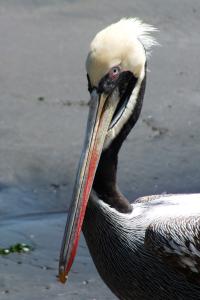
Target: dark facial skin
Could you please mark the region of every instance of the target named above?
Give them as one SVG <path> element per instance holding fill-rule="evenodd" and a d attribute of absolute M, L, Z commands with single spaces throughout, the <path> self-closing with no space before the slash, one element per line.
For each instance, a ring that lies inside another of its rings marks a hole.
<path fill-rule="evenodd" d="M 97 89 L 98 93 L 103 93 L 108 94 L 112 93 L 112 92 L 116 86 L 118 86 L 121 98 L 126 91 L 130 80 L 134 78 L 134 86 L 137 80 L 137 79 L 133 74 L 132 72 L 128 71 L 121 71 L 120 67 L 118 66 L 117 66 L 112 68 L 111 69 L 107 74 L 103 76 L 99 83 L 98 87 L 94 86 L 91 85 L 91 82 L 88 74 L 87 73 L 88 85 L 88 91 L 91 93 L 93 89 Z"/>

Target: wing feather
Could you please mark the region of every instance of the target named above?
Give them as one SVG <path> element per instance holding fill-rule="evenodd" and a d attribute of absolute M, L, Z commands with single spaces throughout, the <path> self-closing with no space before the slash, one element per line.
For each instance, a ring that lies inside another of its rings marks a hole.
<path fill-rule="evenodd" d="M 157 220 L 151 223 L 148 227 L 146 231 L 145 238 L 145 247 L 152 252 L 161 260 L 171 266 L 174 270 L 183 274 L 187 280 L 193 283 L 200 284 L 200 216 L 191 216 L 189 217 L 184 217 L 168 218 L 164 220 Z"/>

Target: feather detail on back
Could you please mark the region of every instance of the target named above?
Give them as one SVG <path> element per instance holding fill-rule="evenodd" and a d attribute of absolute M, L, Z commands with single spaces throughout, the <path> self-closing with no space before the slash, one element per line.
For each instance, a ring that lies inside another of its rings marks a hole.
<path fill-rule="evenodd" d="M 164 262 L 168 264 L 171 268 L 184 275 L 186 279 L 190 282 L 198 284 L 200 283 L 200 216 L 191 216 L 185 217 L 170 218 L 163 220 L 152 222 L 148 227 L 146 231 L 145 238 L 145 247 L 153 253 Z"/>

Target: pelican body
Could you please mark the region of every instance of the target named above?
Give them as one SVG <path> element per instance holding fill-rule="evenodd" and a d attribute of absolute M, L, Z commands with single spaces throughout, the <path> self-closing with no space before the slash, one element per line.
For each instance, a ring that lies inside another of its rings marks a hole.
<path fill-rule="evenodd" d="M 70 209 L 63 239 L 60 257 L 59 271 L 60 281 L 65 282 L 75 257 L 81 230 L 82 229 L 90 252 L 97 269 L 102 279 L 117 297 L 124 300 L 173 300 L 200 299 L 200 194 L 168 195 L 156 195 L 139 198 L 132 205 L 119 191 L 116 180 L 118 153 L 124 140 L 139 118 L 146 85 L 147 61 L 148 54 L 151 48 L 156 43 L 150 33 L 156 30 L 151 26 L 143 23 L 137 19 L 123 19 L 99 32 L 92 41 L 86 63 L 88 82 L 88 88 L 91 95 L 90 108 L 85 140 L 79 165 Z"/>

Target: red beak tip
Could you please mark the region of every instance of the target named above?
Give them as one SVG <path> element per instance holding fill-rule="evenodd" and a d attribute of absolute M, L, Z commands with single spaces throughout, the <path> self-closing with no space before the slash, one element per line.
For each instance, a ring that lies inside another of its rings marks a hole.
<path fill-rule="evenodd" d="M 65 284 L 68 278 L 68 275 L 65 274 L 65 272 L 61 272 L 58 277 L 59 282 L 62 282 L 60 283 Z"/>

